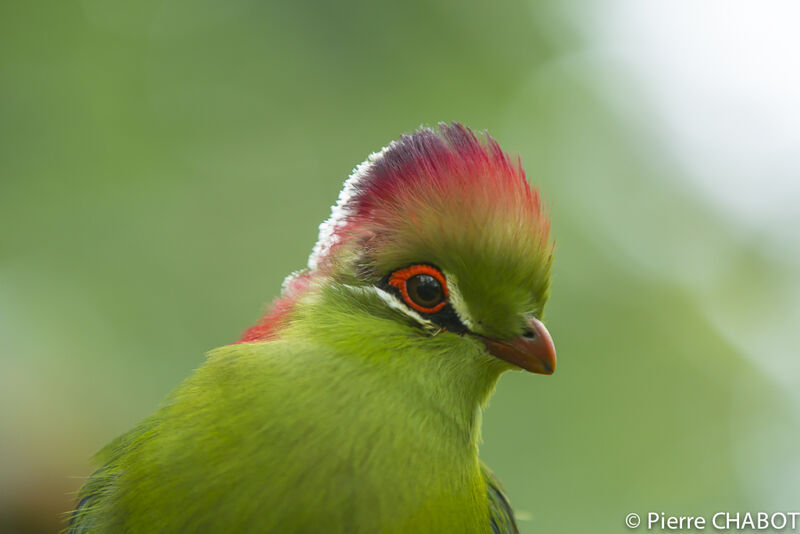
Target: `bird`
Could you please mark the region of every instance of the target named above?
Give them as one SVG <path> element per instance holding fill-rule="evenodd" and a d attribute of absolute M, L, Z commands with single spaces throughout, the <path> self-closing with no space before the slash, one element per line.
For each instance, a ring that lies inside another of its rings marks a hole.
<path fill-rule="evenodd" d="M 555 345 L 541 318 L 549 296 L 554 244 L 549 237 L 550 223 L 536 187 L 528 182 L 519 157 L 506 154 L 489 134 L 453 122 L 418 129 L 395 140 L 353 169 L 321 230 L 306 267 L 286 277 L 279 297 L 236 342 L 209 352 L 204 363 L 169 395 L 152 415 L 102 449 L 95 457 L 97 468 L 80 490 L 66 528 L 70 534 L 97 533 L 518 533 L 514 513 L 497 479 L 478 457 L 483 410 L 502 372 L 519 369 L 548 376 L 556 367 Z"/>

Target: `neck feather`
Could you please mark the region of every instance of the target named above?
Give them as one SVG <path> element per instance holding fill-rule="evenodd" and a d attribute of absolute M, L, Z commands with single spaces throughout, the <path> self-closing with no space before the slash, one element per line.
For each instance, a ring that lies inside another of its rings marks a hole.
<path fill-rule="evenodd" d="M 383 309 L 378 313 L 363 302 L 326 287 L 295 303 L 290 324 L 281 333 L 281 337 L 300 339 L 324 346 L 329 357 L 348 361 L 386 391 L 397 394 L 398 411 L 418 412 L 420 418 L 433 421 L 454 440 L 476 450 L 480 436 L 481 411 L 492 392 L 500 375 L 509 366 L 485 353 L 479 342 L 468 335 L 463 336 L 448 332 L 431 335 L 412 324 L 397 319 L 394 312 Z"/>

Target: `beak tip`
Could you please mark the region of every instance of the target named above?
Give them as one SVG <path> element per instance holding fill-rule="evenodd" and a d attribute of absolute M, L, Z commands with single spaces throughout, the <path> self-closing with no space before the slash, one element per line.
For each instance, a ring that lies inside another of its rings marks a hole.
<path fill-rule="evenodd" d="M 555 373 L 556 365 L 555 354 L 550 354 L 540 359 L 536 360 L 534 364 L 529 367 L 523 367 L 523 369 L 533 373 L 545 375 L 551 375 Z M 548 357 L 552 355 L 552 358 Z"/>

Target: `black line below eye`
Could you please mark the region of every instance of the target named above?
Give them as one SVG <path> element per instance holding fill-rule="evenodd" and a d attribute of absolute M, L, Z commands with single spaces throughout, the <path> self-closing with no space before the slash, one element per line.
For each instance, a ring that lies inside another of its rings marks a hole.
<path fill-rule="evenodd" d="M 430 320 L 439 326 L 450 332 L 458 334 L 465 334 L 469 332 L 469 330 L 461 321 L 451 304 L 447 304 L 442 310 L 435 314 L 429 315 Z"/>

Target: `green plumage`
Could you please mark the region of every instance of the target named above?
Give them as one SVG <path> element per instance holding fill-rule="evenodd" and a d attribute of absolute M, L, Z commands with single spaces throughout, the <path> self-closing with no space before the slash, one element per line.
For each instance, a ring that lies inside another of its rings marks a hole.
<path fill-rule="evenodd" d="M 376 257 L 365 270 L 358 239 L 339 247 L 335 270 L 312 274 L 307 288 L 297 295 L 279 334 L 262 340 L 223 347 L 210 353 L 206 363 L 171 394 L 155 414 L 102 450 L 96 459 L 101 466 L 82 488 L 69 530 L 75 533 L 275 532 L 280 533 L 516 533 L 511 511 L 495 480 L 478 458 L 482 409 L 500 374 L 514 366 L 491 355 L 475 336 L 427 327 L 411 314 L 387 303 L 387 295 L 377 288 L 386 273 L 380 262 L 435 261 L 451 283 L 451 301 L 477 334 L 519 333 L 521 315 L 540 313 L 547 295 L 550 250 L 533 249 L 542 239 L 527 237 L 528 223 L 520 219 L 510 228 L 507 216 L 484 219 L 472 239 L 450 240 L 437 249 L 431 239 L 409 240 Z M 491 254 L 474 243 L 492 242 Z"/>

